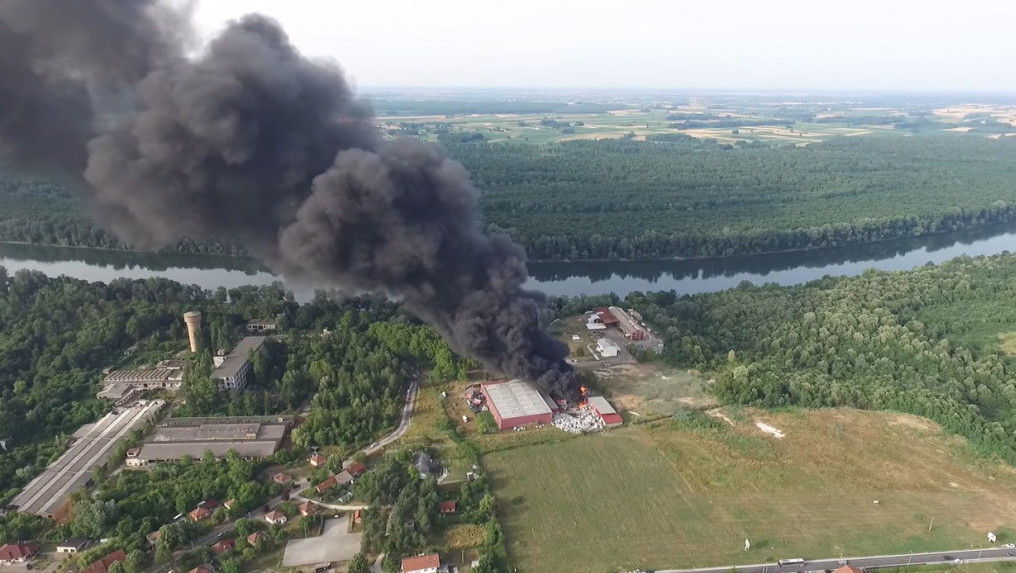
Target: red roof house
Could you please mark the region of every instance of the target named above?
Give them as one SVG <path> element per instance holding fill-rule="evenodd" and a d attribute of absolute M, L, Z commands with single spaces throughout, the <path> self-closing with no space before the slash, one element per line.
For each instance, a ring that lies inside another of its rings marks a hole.
<path fill-rule="evenodd" d="M 126 560 L 126 555 L 124 551 L 120 549 L 94 562 L 78 573 L 107 573 L 112 564 L 118 562 L 122 562 Z"/>
<path fill-rule="evenodd" d="M 862 573 L 862 570 L 854 566 L 850 565 L 844 565 L 834 570 L 834 573 Z"/>
<path fill-rule="evenodd" d="M 309 462 L 311 466 L 318 467 L 322 467 L 327 463 L 327 459 L 323 455 L 319 454 L 315 454 L 310 457 Z"/>
<path fill-rule="evenodd" d="M 191 511 L 188 515 L 191 520 L 195 522 L 201 521 L 210 517 L 212 512 L 206 507 L 202 506 L 203 507 L 198 507 Z"/>
<path fill-rule="evenodd" d="M 440 558 L 438 554 L 429 554 L 406 558 L 402 560 L 402 573 L 428 572 L 436 571 L 440 566 Z"/>
<path fill-rule="evenodd" d="M 33 544 L 5 544 L 0 549 L 0 563 L 8 564 L 13 563 L 21 563 L 26 561 L 35 555 L 39 548 Z"/>
<path fill-rule="evenodd" d="M 356 476 L 365 472 L 366 470 L 365 466 L 361 463 L 357 462 L 354 462 L 344 469 L 349 472 L 351 475 Z"/>
<path fill-rule="evenodd" d="M 235 540 L 231 539 L 225 539 L 211 546 L 211 551 L 214 555 L 218 555 L 234 548 Z"/>
<path fill-rule="evenodd" d="M 299 506 L 299 511 L 302 516 L 313 515 L 317 510 L 317 505 L 311 501 L 307 501 Z"/>
<path fill-rule="evenodd" d="M 328 478 L 315 486 L 315 488 L 320 495 L 329 489 L 339 484 L 335 475 L 333 475 Z"/>
<path fill-rule="evenodd" d="M 214 573 L 214 569 L 211 565 L 207 564 L 202 564 L 188 571 L 188 573 Z"/>
<path fill-rule="evenodd" d="M 278 511 L 271 511 L 264 516 L 266 521 L 270 524 L 283 524 L 287 522 L 287 518 L 286 515 Z"/>
<path fill-rule="evenodd" d="M 273 481 L 282 485 L 286 485 L 292 482 L 292 477 L 285 473 L 280 473 L 273 475 Z"/>
<path fill-rule="evenodd" d="M 258 531 L 251 534 L 246 538 L 248 543 L 253 546 L 257 546 L 263 540 L 267 539 L 267 535 L 262 531 Z"/>
<path fill-rule="evenodd" d="M 445 501 L 439 502 L 439 513 L 444 514 L 454 514 L 456 511 L 456 501 L 453 500 L 449 501 Z"/>

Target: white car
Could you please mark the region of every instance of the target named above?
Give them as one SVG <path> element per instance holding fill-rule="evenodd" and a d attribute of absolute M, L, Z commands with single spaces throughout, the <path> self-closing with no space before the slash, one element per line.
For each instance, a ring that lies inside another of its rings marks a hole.
<path fill-rule="evenodd" d="M 1003 546 L 1005 548 L 1011 549 L 1016 548 L 1016 543 L 1008 543 Z"/>

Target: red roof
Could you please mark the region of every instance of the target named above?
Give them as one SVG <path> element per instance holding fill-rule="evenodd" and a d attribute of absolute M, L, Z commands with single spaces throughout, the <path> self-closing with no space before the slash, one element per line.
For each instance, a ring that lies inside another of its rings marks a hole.
<path fill-rule="evenodd" d="M 273 476 L 273 481 L 280 484 L 285 484 L 291 482 L 292 478 L 288 474 L 282 473 L 278 473 Z"/>
<path fill-rule="evenodd" d="M 202 564 L 192 569 L 187 573 L 214 573 L 214 569 L 211 565 L 207 564 Z"/>
<path fill-rule="evenodd" d="M 232 539 L 225 539 L 211 546 L 211 550 L 214 555 L 218 555 L 233 548 L 236 542 Z"/>
<path fill-rule="evenodd" d="M 456 501 L 452 500 L 453 501 L 445 501 L 439 502 L 439 513 L 443 514 L 456 512 Z"/>
<path fill-rule="evenodd" d="M 299 506 L 299 512 L 303 515 L 310 515 L 316 512 L 318 506 L 311 501 L 307 501 Z"/>
<path fill-rule="evenodd" d="M 420 571 L 440 567 L 440 558 L 438 554 L 430 554 L 406 558 L 402 560 L 402 573 L 408 573 L 414 571 Z"/>
<path fill-rule="evenodd" d="M 362 463 L 356 462 L 351 463 L 346 469 L 350 474 L 355 476 L 365 472 L 366 470 L 365 466 Z"/>
<path fill-rule="evenodd" d="M 200 521 L 207 518 L 211 515 L 211 511 L 205 507 L 198 507 L 190 512 L 188 515 L 194 521 Z"/>
<path fill-rule="evenodd" d="M 598 315 L 602 323 L 606 325 L 620 323 L 619 319 L 613 315 L 609 308 L 605 307 L 602 307 L 594 309 L 594 314 Z"/>
<path fill-rule="evenodd" d="M 286 518 L 285 514 L 274 510 L 265 515 L 266 520 L 273 522 Z"/>
<path fill-rule="evenodd" d="M 338 483 L 336 476 L 334 474 L 328 478 L 320 483 L 316 485 L 316 489 L 319 494 L 337 485 Z"/>
<path fill-rule="evenodd" d="M 0 549 L 0 561 L 14 561 L 26 559 L 31 557 L 37 552 L 38 548 L 33 544 L 5 544 Z"/>
<path fill-rule="evenodd" d="M 834 569 L 834 573 L 862 573 L 862 570 L 854 566 L 850 565 L 844 565 L 835 570 Z"/>
<path fill-rule="evenodd" d="M 601 414 L 601 418 L 605 424 L 622 424 L 623 420 L 619 414 L 615 413 L 610 413 L 606 414 Z"/>
<path fill-rule="evenodd" d="M 126 555 L 124 551 L 120 549 L 94 562 L 78 573 L 106 573 L 111 565 L 116 562 L 122 562 L 126 560 Z"/>
<path fill-rule="evenodd" d="M 267 536 L 263 531 L 257 531 L 247 536 L 247 542 L 251 545 L 257 545 L 261 540 L 266 538 Z"/>
<path fill-rule="evenodd" d="M 319 454 L 315 454 L 310 457 L 310 464 L 317 467 L 324 465 L 327 461 L 326 457 Z"/>

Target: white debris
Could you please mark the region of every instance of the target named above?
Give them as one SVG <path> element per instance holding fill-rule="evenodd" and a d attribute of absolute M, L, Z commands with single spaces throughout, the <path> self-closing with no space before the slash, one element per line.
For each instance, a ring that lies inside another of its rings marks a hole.
<path fill-rule="evenodd" d="M 600 430 L 604 428 L 604 424 L 601 418 L 589 409 L 583 409 L 574 411 L 570 413 L 561 413 L 553 415 L 552 424 L 559 429 L 572 433 L 582 433 Z"/>
<path fill-rule="evenodd" d="M 762 422 L 756 421 L 756 425 L 760 430 L 764 432 L 772 435 L 777 438 L 781 438 L 785 436 L 783 432 L 777 429 Z"/>

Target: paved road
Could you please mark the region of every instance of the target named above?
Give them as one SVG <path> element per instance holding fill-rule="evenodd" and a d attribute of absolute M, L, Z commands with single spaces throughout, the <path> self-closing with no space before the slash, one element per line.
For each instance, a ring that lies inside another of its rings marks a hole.
<path fill-rule="evenodd" d="M 691 569 L 657 570 L 657 573 L 727 573 L 733 570 L 743 573 L 783 573 L 833 570 L 844 564 L 849 564 L 862 569 L 950 563 L 965 563 L 1011 561 L 1016 561 L 1016 549 L 998 548 L 989 548 L 981 550 L 964 550 L 924 553 L 832 559 L 808 560 L 801 564 L 797 564 L 780 566 L 776 563 Z"/>
<path fill-rule="evenodd" d="M 419 388 L 419 380 L 414 380 L 407 391 L 407 399 L 399 425 L 394 432 L 372 444 L 371 446 L 364 449 L 365 454 L 371 455 L 391 443 L 399 439 L 409 428 Z"/>

